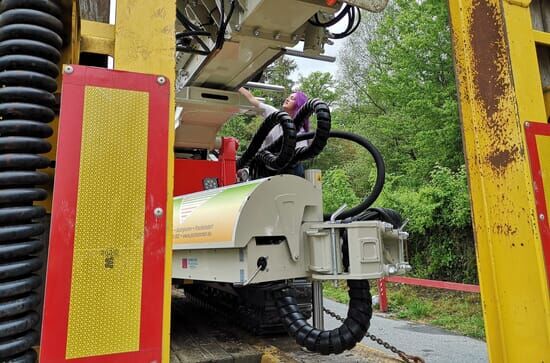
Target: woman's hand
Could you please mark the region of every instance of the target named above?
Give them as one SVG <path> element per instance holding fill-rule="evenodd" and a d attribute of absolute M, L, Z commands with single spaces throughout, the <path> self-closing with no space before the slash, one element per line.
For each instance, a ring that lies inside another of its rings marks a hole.
<path fill-rule="evenodd" d="M 258 107 L 260 106 L 260 102 L 246 89 L 242 87 L 237 91 L 247 99 L 249 103 L 256 107 Z"/>

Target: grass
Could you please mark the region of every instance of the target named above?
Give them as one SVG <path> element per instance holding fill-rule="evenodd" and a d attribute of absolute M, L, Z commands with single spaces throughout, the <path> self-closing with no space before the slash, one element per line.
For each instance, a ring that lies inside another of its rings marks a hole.
<path fill-rule="evenodd" d="M 456 292 L 398 284 L 388 284 L 387 290 L 390 316 L 395 318 L 409 320 L 437 326 L 467 336 L 480 339 L 485 339 L 484 326 L 480 298 L 479 294 Z M 349 299 L 345 282 L 340 282 L 337 288 L 327 281 L 324 285 L 323 293 L 326 297 L 342 303 L 348 303 Z M 378 295 L 377 284 L 372 280 L 371 285 L 371 294 Z"/>

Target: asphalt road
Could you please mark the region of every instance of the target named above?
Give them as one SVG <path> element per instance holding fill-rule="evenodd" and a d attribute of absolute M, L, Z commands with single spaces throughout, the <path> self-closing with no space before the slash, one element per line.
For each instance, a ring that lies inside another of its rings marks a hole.
<path fill-rule="evenodd" d="M 486 342 L 466 337 L 438 328 L 422 324 L 399 320 L 394 320 L 386 317 L 382 314 L 374 314 L 369 332 L 394 345 L 399 349 L 409 354 L 420 356 L 428 363 L 475 363 L 488 362 Z M 324 301 L 325 307 L 344 317 L 347 312 L 347 306 L 325 299 Z M 325 314 L 325 329 L 333 329 L 341 324 L 337 320 Z M 384 348 L 369 339 L 365 338 L 361 343 L 378 350 L 386 351 Z"/>

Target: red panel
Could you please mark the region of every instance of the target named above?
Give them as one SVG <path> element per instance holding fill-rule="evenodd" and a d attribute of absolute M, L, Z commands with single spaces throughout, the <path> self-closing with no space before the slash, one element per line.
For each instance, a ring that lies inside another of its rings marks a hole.
<path fill-rule="evenodd" d="M 157 76 L 108 70 L 100 68 L 73 66 L 74 72 L 64 77 L 63 84 L 51 225 L 40 355 L 40 362 L 120 362 L 161 361 L 162 351 L 164 280 L 166 237 L 166 218 L 153 218 L 153 210 L 159 206 L 166 209 L 168 195 L 167 191 L 168 129 L 170 86 L 167 82 L 161 86 L 157 82 Z M 67 336 L 76 213 L 85 86 L 92 86 L 149 92 L 149 116 L 147 170 L 143 268 L 140 351 L 134 352 L 83 358 L 69 360 L 65 359 Z"/>
<path fill-rule="evenodd" d="M 541 162 L 538 154 L 537 141 L 536 137 L 539 135 L 550 137 L 550 125 L 541 123 L 532 123 L 526 122 L 525 125 L 526 138 L 531 170 L 536 207 L 538 224 L 541 236 L 548 283 L 550 286 L 550 224 L 548 211 L 546 205 L 547 198 L 550 198 L 550 195 L 545 194 L 545 187 L 542 175 Z M 550 186 L 546 185 L 547 189 Z M 550 166 L 544 166 L 547 168 Z"/>
<path fill-rule="evenodd" d="M 189 159 L 176 159 L 174 170 L 174 196 L 179 196 L 204 190 L 203 182 L 205 178 L 217 178 L 219 186 L 231 185 L 236 183 L 236 152 L 238 148 L 238 143 L 236 139 L 230 138 L 223 138 L 218 161 L 199 160 Z"/>

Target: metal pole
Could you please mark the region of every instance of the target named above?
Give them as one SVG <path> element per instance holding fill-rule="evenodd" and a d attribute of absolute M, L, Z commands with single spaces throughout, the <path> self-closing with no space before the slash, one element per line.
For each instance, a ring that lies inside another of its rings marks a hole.
<path fill-rule="evenodd" d="M 331 229 L 332 255 L 332 271 L 333 275 L 338 275 L 338 250 L 336 234 L 336 229 L 333 227 Z M 348 204 L 343 204 L 340 208 L 333 213 L 330 218 L 330 222 L 333 226 L 336 223 L 336 219 L 346 208 Z"/>
<path fill-rule="evenodd" d="M 323 307 L 323 287 L 321 281 L 316 280 L 312 282 L 313 296 L 313 324 L 316 329 L 324 330 Z"/>
<path fill-rule="evenodd" d="M 285 49 L 285 55 L 303 58 L 311 59 L 316 60 L 333 63 L 336 61 L 336 57 L 323 55 L 313 55 L 307 54 L 303 52 L 292 49 Z"/>
<path fill-rule="evenodd" d="M 274 85 L 257 82 L 247 82 L 244 87 L 259 89 L 270 91 L 279 92 L 285 92 L 285 87 L 277 85 Z"/>

